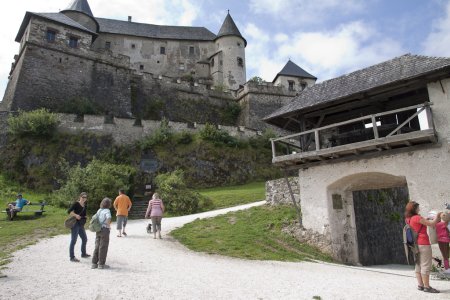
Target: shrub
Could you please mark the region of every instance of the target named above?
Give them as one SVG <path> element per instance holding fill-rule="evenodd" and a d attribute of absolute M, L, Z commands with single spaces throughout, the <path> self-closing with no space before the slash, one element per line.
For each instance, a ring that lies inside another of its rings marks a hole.
<path fill-rule="evenodd" d="M 171 141 L 173 137 L 173 133 L 171 129 L 167 120 L 163 119 L 161 123 L 159 128 L 155 130 L 155 132 L 148 137 L 141 141 L 140 144 L 141 149 L 148 149 L 158 145 L 163 145 L 168 143 Z"/>
<path fill-rule="evenodd" d="M 237 121 L 241 111 L 241 108 L 239 104 L 234 102 L 232 103 L 230 103 L 227 105 L 222 113 L 222 122 L 225 124 L 235 124 Z"/>
<path fill-rule="evenodd" d="M 250 82 L 255 83 L 259 85 L 264 84 L 265 82 L 261 77 L 255 76 L 248 80 L 248 82 Z"/>
<path fill-rule="evenodd" d="M 199 194 L 199 193 L 187 188 L 184 178 L 184 172 L 178 169 L 172 172 L 158 175 L 155 179 L 155 182 L 158 188 L 158 192 L 163 200 L 167 211 L 174 214 L 178 215 L 195 213 L 207 209 L 212 206 L 212 201 L 208 198 Z"/>
<path fill-rule="evenodd" d="M 249 141 L 250 146 L 256 149 L 261 148 L 265 148 L 270 149 L 271 147 L 270 139 L 276 137 L 276 135 L 273 130 L 269 129 L 266 129 L 261 136 L 256 136 L 249 138 L 248 143 Z"/>
<path fill-rule="evenodd" d="M 96 115 L 100 115 L 105 113 L 105 109 L 99 104 L 88 98 L 84 97 L 75 98 L 60 106 L 57 110 L 63 113 L 67 113 L 80 115 L 89 114 Z"/>
<path fill-rule="evenodd" d="M 186 145 L 191 143 L 193 140 L 193 134 L 187 131 L 183 131 L 174 135 L 174 139 L 177 145 L 178 144 L 182 144 Z"/>
<path fill-rule="evenodd" d="M 59 190 L 54 192 L 53 197 L 53 204 L 64 207 L 68 207 L 70 203 L 78 199 L 80 192 L 87 192 L 89 196 L 89 200 L 88 211 L 92 213 L 98 209 L 101 201 L 104 197 L 110 197 L 113 201 L 119 188 L 123 188 L 127 191 L 131 187 L 136 170 L 130 166 L 107 163 L 94 159 L 84 169 L 79 165 L 73 167 L 69 169 L 66 183 Z"/>
<path fill-rule="evenodd" d="M 50 112 L 46 109 L 40 109 L 28 112 L 20 111 L 17 116 L 10 116 L 8 119 L 9 131 L 14 135 L 21 137 L 27 136 L 44 137 L 49 137 L 53 135 L 56 131 L 59 121 L 56 114 Z"/>
<path fill-rule="evenodd" d="M 199 135 L 201 139 L 207 141 L 212 142 L 215 146 L 224 145 L 232 147 L 237 147 L 240 145 L 239 141 L 235 138 L 229 135 L 227 131 L 221 130 L 217 128 L 213 125 L 207 123 L 204 128 L 200 130 Z"/>

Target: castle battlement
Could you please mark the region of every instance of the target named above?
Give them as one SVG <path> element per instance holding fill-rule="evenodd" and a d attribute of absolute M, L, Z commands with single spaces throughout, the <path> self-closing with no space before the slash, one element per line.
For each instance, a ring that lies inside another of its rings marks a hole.
<path fill-rule="evenodd" d="M 104 116 L 92 115 L 85 115 L 80 123 L 78 115 L 73 114 L 57 114 L 60 121 L 58 129 L 64 132 L 87 132 L 105 135 L 111 135 L 115 142 L 123 144 L 130 144 L 149 136 L 161 127 L 161 121 L 149 120 L 142 120 L 140 125 L 136 125 L 136 119 L 116 118 L 108 118 Z M 257 135 L 261 135 L 261 131 L 254 130 L 243 126 L 229 126 L 217 125 L 218 128 L 227 132 L 232 136 L 242 138 L 249 138 Z M 205 124 L 175 122 L 169 121 L 169 127 L 175 132 L 181 132 L 185 131 L 193 133 L 198 132 L 205 127 Z"/>

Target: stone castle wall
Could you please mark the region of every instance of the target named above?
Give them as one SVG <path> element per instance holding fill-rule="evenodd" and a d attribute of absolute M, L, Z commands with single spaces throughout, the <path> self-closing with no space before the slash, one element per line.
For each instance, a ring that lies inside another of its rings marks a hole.
<path fill-rule="evenodd" d="M 77 116 L 73 114 L 57 114 L 60 121 L 59 130 L 66 132 L 78 132 L 82 131 L 100 134 L 110 134 L 113 138 L 115 142 L 123 144 L 131 144 L 150 135 L 161 126 L 161 121 L 146 120 L 142 120 L 140 125 L 136 127 L 134 119 L 114 118 L 105 123 L 105 116 L 85 115 L 82 122 L 77 121 Z M 218 125 L 218 128 L 227 132 L 232 136 L 240 138 L 248 138 L 262 133 L 240 126 L 224 126 Z M 193 124 L 169 121 L 169 126 L 173 131 L 178 132 L 185 131 L 195 133 L 204 128 L 205 124 Z"/>
<path fill-rule="evenodd" d="M 135 117 L 139 119 L 160 119 L 164 117 L 172 121 L 188 123 L 209 123 L 231 125 L 239 125 L 256 130 L 263 130 L 269 126 L 260 120 L 291 100 L 295 94 L 270 84 L 256 85 L 249 82 L 239 91 L 227 91 L 213 86 L 212 78 L 200 78 L 189 74 L 179 77 L 170 77 L 158 75 L 158 69 L 151 73 L 146 70 L 135 72 L 128 56 L 116 55 L 110 50 L 92 48 L 90 44 L 92 36 L 88 33 L 72 28 L 48 22 L 40 18 L 32 17 L 21 44 L 20 52 L 16 59 L 0 110 L 6 111 L 31 110 L 43 107 L 55 111 L 73 113 L 83 113 L 72 109 L 74 101 L 89 102 L 95 105 L 97 113 L 104 113 L 119 117 Z M 241 106 L 240 118 L 229 117 L 229 113 L 237 102 Z M 77 35 L 79 43 L 75 49 L 68 46 L 68 38 Z M 48 28 L 56 32 L 55 42 L 47 42 L 46 35 Z M 245 57 L 242 51 L 243 67 L 237 66 L 245 71 Z M 206 51 L 195 48 L 195 55 Z M 182 47 L 186 51 L 191 47 L 187 44 Z M 229 64 L 238 64 L 234 58 Z M 244 49 L 241 40 L 240 52 Z"/>
<path fill-rule="evenodd" d="M 276 131 L 279 131 L 279 128 L 272 127 L 262 121 L 263 118 L 292 101 L 296 94 L 296 92 L 288 91 L 281 86 L 276 86 L 270 83 L 260 84 L 251 82 L 247 82 L 242 89 L 237 92 L 237 98 L 241 108 L 242 112 L 239 119 L 239 123 L 247 127 L 257 130 L 263 130 L 266 128 L 272 128 Z"/>

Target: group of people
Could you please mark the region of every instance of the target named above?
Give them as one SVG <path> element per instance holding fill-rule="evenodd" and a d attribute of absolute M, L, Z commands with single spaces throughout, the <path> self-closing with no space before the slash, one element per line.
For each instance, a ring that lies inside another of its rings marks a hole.
<path fill-rule="evenodd" d="M 448 226 L 450 218 L 450 214 L 445 212 L 440 212 L 436 214 L 435 218 L 431 220 L 420 215 L 420 208 L 418 203 L 414 201 L 411 201 L 407 203 L 405 210 L 405 221 L 417 234 L 418 256 L 415 262 L 415 272 L 418 285 L 418 290 L 430 293 L 439 293 L 438 290 L 430 286 L 430 274 L 432 266 L 432 250 L 429 236 L 427 232 L 427 227 L 434 227 L 436 230 L 437 238 L 440 250 L 443 257 L 445 272 L 450 274 L 449 257 L 449 246 L 450 238 Z"/>
<path fill-rule="evenodd" d="M 101 230 L 96 233 L 95 246 L 92 258 L 92 269 L 106 269 L 110 267 L 106 263 L 106 259 L 108 251 L 112 217 L 110 209 L 112 205 L 116 211 L 116 228 L 118 232 L 117 237 L 127 237 L 125 229 L 127 224 L 129 212 L 132 206 L 132 202 L 123 189 L 119 189 L 119 194 L 112 203 L 110 198 L 105 197 L 100 203 L 100 207 L 96 213 L 98 220 L 101 225 Z M 87 202 L 88 196 L 86 192 L 82 192 L 79 196 L 79 200 L 72 204 L 68 210 L 68 214 L 75 217 L 77 221 L 71 230 L 71 240 L 69 249 L 70 261 L 75 262 L 81 261 L 75 255 L 74 251 L 78 236 L 81 238 L 81 258 L 88 258 L 92 256 L 86 252 L 87 238 L 86 232 L 84 227 L 87 221 Z M 161 221 L 164 211 L 164 205 L 158 194 L 154 193 L 152 198 L 149 202 L 145 217 L 146 218 L 150 217 L 152 221 L 154 236 L 155 240 L 157 234 L 161 240 Z"/>

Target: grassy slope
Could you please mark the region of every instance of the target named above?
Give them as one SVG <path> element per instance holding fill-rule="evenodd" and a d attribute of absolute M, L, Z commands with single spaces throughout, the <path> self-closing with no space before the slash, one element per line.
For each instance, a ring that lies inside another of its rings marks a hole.
<path fill-rule="evenodd" d="M 12 221 L 7 220 L 5 213 L 0 214 L 0 265 L 3 265 L 7 263 L 11 253 L 17 250 L 37 242 L 39 239 L 48 237 L 67 232 L 63 224 L 67 215 L 66 210 L 46 205 L 44 214 L 40 217 L 36 217 L 31 213 L 19 213 L 16 218 Z M 38 202 L 46 198 L 46 194 L 34 193 L 23 193 L 24 198 L 32 202 Z M 9 199 L 0 201 L 2 211 L 6 207 L 8 202 L 14 202 L 15 196 Z"/>
<path fill-rule="evenodd" d="M 212 199 L 214 209 L 224 208 L 257 201 L 265 199 L 265 182 L 256 182 L 243 185 L 226 187 L 209 188 L 198 190 L 199 193 L 203 195 Z"/>
<path fill-rule="evenodd" d="M 249 259 L 266 260 L 299 261 L 309 259 L 316 259 L 320 260 L 331 261 L 330 257 L 322 253 L 315 248 L 305 244 L 300 243 L 292 237 L 281 232 L 282 227 L 291 223 L 296 219 L 295 210 L 290 206 L 278 207 L 261 206 L 242 211 L 235 212 L 209 219 L 197 220 L 173 231 L 172 235 L 191 250 L 242 258 Z"/>

